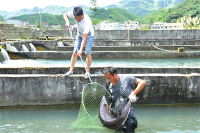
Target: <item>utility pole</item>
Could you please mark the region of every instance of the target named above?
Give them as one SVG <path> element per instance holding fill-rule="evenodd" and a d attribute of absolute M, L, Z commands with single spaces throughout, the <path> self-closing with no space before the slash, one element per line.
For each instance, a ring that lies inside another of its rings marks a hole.
<path fill-rule="evenodd" d="M 41 11 L 41 7 L 40 10 L 40 26 L 42 30 L 42 22 Z"/>

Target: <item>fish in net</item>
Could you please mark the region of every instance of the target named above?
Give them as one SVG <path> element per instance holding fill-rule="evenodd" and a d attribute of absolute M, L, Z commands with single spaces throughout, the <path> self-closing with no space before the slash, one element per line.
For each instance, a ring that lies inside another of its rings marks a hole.
<path fill-rule="evenodd" d="M 105 96 L 106 99 L 109 99 L 110 94 L 103 86 L 97 83 L 89 83 L 83 88 L 82 93 L 82 99 L 81 103 L 77 120 L 73 122 L 71 126 L 75 128 L 105 128 L 101 122 L 99 118 L 99 116 L 100 104 L 103 96 Z M 110 102 L 109 100 L 107 102 L 109 106 Z"/>
<path fill-rule="evenodd" d="M 109 106 L 108 106 L 106 98 L 103 95 L 100 105 L 99 117 L 102 124 L 106 127 L 110 129 L 119 129 L 125 122 L 127 118 L 130 111 L 131 106 L 131 102 L 130 99 L 126 105 L 122 105 L 119 107 L 121 107 L 118 111 L 117 110 L 118 114 L 117 116 L 112 115 L 114 114 L 109 112 L 111 112 Z"/>

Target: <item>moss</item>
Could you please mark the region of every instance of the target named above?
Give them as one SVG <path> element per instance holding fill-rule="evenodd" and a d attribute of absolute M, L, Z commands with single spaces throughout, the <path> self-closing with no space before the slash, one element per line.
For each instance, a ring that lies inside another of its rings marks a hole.
<path fill-rule="evenodd" d="M 137 104 L 137 103 L 132 106 L 200 106 L 200 103 L 180 103 L 166 104 Z"/>
<path fill-rule="evenodd" d="M 45 47 L 40 47 L 36 46 L 34 47 L 38 50 L 36 51 L 48 51 L 48 49 L 43 48 Z"/>
<path fill-rule="evenodd" d="M 69 104 L 57 105 L 25 105 L 11 106 L 0 106 L 0 109 L 6 109 L 4 108 L 9 109 L 7 108 L 12 109 L 17 109 L 21 108 L 19 109 L 28 108 L 80 108 L 80 104 L 68 103 Z"/>
<path fill-rule="evenodd" d="M 186 78 L 190 78 L 190 75 L 186 75 Z"/>
<path fill-rule="evenodd" d="M 18 108 L 16 109 L 22 108 L 20 109 L 27 108 L 80 108 L 80 103 L 66 103 L 68 104 L 56 105 L 26 105 L 10 106 L 0 106 L 0 109 L 4 109 L 7 108 L 11 109 L 15 109 Z M 200 103 L 180 103 L 178 104 L 134 104 L 134 107 L 139 106 L 145 106 L 143 107 L 148 106 L 200 106 Z"/>
<path fill-rule="evenodd" d="M 25 59 L 21 56 L 10 54 L 10 52 L 8 53 L 11 60 L 12 59 Z"/>
<path fill-rule="evenodd" d="M 5 49 L 5 47 L 1 45 L 0 46 L 0 50 L 1 48 Z"/>
<path fill-rule="evenodd" d="M 35 69 L 41 70 L 45 70 L 47 68 L 39 68 L 41 67 Z"/>
<path fill-rule="evenodd" d="M 3 60 L 1 59 L 2 57 L 0 54 L 0 62 Z M 1 51 L 1 45 L 0 47 L 0 53 Z"/>
<path fill-rule="evenodd" d="M 65 77 L 65 75 L 61 75 L 60 77 Z"/>
<path fill-rule="evenodd" d="M 31 70 L 35 68 L 31 67 L 25 67 L 22 69 L 26 69 Z"/>

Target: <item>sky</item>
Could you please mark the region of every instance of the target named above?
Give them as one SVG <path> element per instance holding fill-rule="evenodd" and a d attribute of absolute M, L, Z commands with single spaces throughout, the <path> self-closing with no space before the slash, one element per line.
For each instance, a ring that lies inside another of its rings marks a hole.
<path fill-rule="evenodd" d="M 0 11 L 10 11 L 8 12 L 19 10 L 24 8 L 29 9 L 31 9 L 37 6 L 37 7 L 44 8 L 49 5 L 56 5 L 60 6 L 69 7 L 78 5 L 82 5 L 91 6 L 90 4 L 91 0 L 3 0 L 0 4 Z M 123 1 L 121 0 L 97 0 L 97 3 L 99 7 L 107 6 L 108 5 L 115 4 L 120 1 Z"/>

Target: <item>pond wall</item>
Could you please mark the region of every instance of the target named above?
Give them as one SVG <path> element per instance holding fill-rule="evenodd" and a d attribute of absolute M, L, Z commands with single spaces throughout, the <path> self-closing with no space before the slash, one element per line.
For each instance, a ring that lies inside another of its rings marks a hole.
<path fill-rule="evenodd" d="M 30 105 L 47 105 L 70 104 L 80 104 L 82 95 L 82 90 L 90 81 L 84 79 L 84 75 L 75 75 L 68 77 L 64 77 L 66 76 L 57 74 L 55 75 L 40 75 L 28 74 L 24 75 L 18 74 L 19 75 L 9 74 L 0 74 L 0 106 Z M 140 98 L 137 103 L 140 104 L 169 104 L 190 103 L 192 104 L 200 102 L 200 74 L 187 74 L 189 75 L 181 74 L 133 74 L 131 75 L 142 79 L 146 81 L 146 86 L 138 95 Z M 104 76 L 104 75 L 91 74 L 92 81 L 100 84 L 108 90 L 109 84 Z"/>

